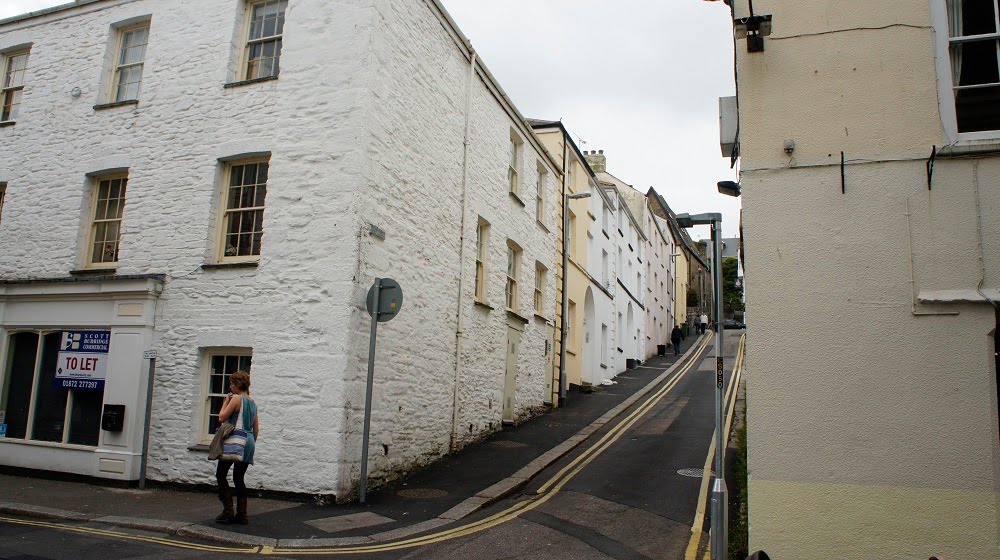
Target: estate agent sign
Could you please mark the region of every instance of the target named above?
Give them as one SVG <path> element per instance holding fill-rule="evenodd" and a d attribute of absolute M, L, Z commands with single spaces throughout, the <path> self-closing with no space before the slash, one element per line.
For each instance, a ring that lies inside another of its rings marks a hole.
<path fill-rule="evenodd" d="M 110 338 L 110 331 L 64 331 L 58 359 L 55 381 L 56 388 L 82 390 L 103 390 L 106 376 Z"/>

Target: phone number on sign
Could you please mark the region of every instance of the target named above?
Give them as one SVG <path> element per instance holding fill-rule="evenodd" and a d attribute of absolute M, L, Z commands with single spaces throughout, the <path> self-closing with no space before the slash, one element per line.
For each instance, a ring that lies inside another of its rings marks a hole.
<path fill-rule="evenodd" d="M 65 388 L 90 389 L 95 389 L 99 388 L 99 382 L 95 381 L 77 380 L 62 380 L 62 386 Z"/>

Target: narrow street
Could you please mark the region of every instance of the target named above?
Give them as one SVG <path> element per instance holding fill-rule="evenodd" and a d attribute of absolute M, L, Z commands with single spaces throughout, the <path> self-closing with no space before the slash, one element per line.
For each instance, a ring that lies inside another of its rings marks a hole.
<path fill-rule="evenodd" d="M 398 542 L 354 547 L 304 550 L 256 548 L 247 551 L 272 557 L 352 555 L 379 558 L 501 559 L 506 558 L 640 559 L 645 558 L 683 559 L 691 541 L 703 480 L 698 473 L 705 465 L 714 429 L 713 402 L 714 343 L 709 343 L 693 362 L 661 380 L 656 388 L 534 479 L 521 491 L 451 526 Z M 237 549 L 136 530 L 103 528 L 94 524 L 52 523 L 34 520 L 31 525 L 0 523 L 0 559 L 182 558 L 211 557 Z M 725 342 L 727 391 L 743 331 L 728 331 Z M 607 398 L 615 393 L 614 385 L 579 398 Z M 660 371 L 643 372 L 659 375 Z"/>
<path fill-rule="evenodd" d="M 662 387 L 622 415 L 613 426 L 596 434 L 573 453 L 549 468 L 520 494 L 486 509 L 474 519 L 485 519 L 534 500 L 539 489 L 548 489 L 549 500 L 512 520 L 474 534 L 421 547 L 374 556 L 378 558 L 497 559 L 509 558 L 598 559 L 683 559 L 692 534 L 691 529 L 698 505 L 701 478 L 679 474 L 680 469 L 703 469 L 714 431 L 713 377 L 714 369 L 713 347 L 711 343 L 691 369 L 667 380 Z M 743 331 L 727 331 L 725 345 L 727 388 Z M 561 471 L 596 447 L 595 455 L 577 473 Z M 601 445 L 604 438 L 632 420 L 631 425 Z M 652 405 L 642 411 L 644 402 Z"/>

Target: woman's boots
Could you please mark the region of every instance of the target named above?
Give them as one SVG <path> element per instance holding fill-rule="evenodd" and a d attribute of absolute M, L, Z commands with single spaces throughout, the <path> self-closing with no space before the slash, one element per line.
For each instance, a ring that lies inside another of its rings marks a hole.
<path fill-rule="evenodd" d="M 237 509 L 235 515 L 230 522 L 232 523 L 245 525 L 248 524 L 247 507 L 247 497 L 237 497 Z"/>
<path fill-rule="evenodd" d="M 228 487 L 219 491 L 219 498 L 223 505 L 223 510 L 215 519 L 216 522 L 223 523 L 231 523 L 234 517 L 233 498 L 232 490 Z M 244 520 L 245 518 L 245 499 L 243 500 L 244 510 Z"/>

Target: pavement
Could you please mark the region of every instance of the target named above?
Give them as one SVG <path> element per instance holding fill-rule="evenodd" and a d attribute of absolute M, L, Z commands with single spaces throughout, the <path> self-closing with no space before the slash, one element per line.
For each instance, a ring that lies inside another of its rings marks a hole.
<path fill-rule="evenodd" d="M 204 489 L 154 485 L 141 489 L 24 476 L 0 475 L 0 515 L 62 520 L 154 532 L 238 546 L 301 548 L 356 545 L 392 541 L 450 525 L 524 488 L 532 478 L 569 453 L 654 388 L 665 371 L 690 357 L 703 336 L 689 336 L 682 342 L 682 355 L 656 356 L 616 379 L 616 384 L 594 387 L 592 392 L 570 391 L 565 405 L 493 435 L 389 485 L 369 492 L 366 504 L 325 505 L 250 495 L 249 506 L 250 525 L 224 525 L 213 522 L 221 507 L 214 493 Z M 253 478 L 253 466 L 246 476 Z"/>

